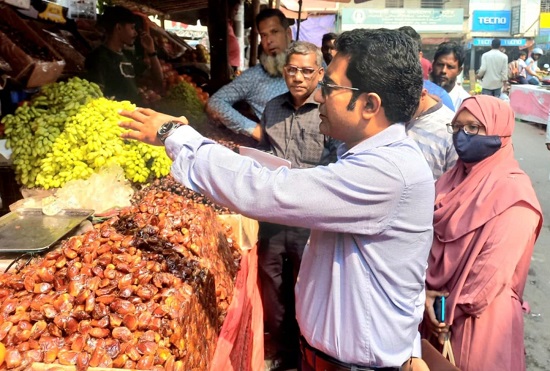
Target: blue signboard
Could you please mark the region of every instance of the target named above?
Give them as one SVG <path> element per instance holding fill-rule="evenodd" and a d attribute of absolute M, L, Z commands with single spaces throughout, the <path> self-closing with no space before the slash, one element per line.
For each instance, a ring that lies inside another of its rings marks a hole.
<path fill-rule="evenodd" d="M 525 46 L 526 44 L 526 39 L 524 38 L 519 38 L 515 39 L 500 39 L 501 43 L 501 46 Z M 491 46 L 492 38 L 475 38 L 473 41 L 473 46 Z"/>
<path fill-rule="evenodd" d="M 511 10 L 503 10 L 499 11 L 493 10 L 474 10 L 472 18 L 472 31 L 477 32 L 509 32 L 511 23 Z"/>

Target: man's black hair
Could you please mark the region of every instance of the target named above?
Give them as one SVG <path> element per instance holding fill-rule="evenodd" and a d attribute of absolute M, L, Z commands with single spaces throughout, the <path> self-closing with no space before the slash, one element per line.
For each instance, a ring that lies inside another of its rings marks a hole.
<path fill-rule="evenodd" d="M 451 54 L 453 54 L 458 63 L 458 68 L 462 67 L 465 59 L 465 57 L 463 49 L 460 45 L 455 42 L 444 42 L 439 44 L 438 48 L 435 53 L 433 61 L 436 63 L 440 56 L 445 56 Z"/>
<path fill-rule="evenodd" d="M 338 35 L 335 33 L 334 33 L 330 32 L 332 33 L 327 33 L 323 35 L 322 39 L 322 43 L 325 43 L 327 41 L 334 40 L 336 39 Z"/>
<path fill-rule="evenodd" d="M 501 45 L 501 40 L 497 38 L 493 39 L 491 43 L 492 49 L 498 49 Z"/>
<path fill-rule="evenodd" d="M 259 24 L 263 21 L 269 18 L 273 17 L 277 17 L 279 20 L 280 25 L 286 30 L 290 27 L 289 21 L 288 20 L 284 14 L 283 12 L 278 9 L 272 8 L 266 8 L 261 11 L 257 14 L 255 21 L 256 27 L 259 31 Z"/>
<path fill-rule="evenodd" d="M 110 6 L 106 7 L 103 13 L 99 18 L 97 24 L 105 30 L 108 34 L 112 33 L 112 32 L 117 24 L 136 24 L 138 17 L 130 10 L 124 7 L 120 6 Z"/>
<path fill-rule="evenodd" d="M 413 116 L 418 106 L 423 85 L 421 65 L 418 61 L 418 55 L 416 42 L 399 30 L 379 29 L 375 30 L 359 29 L 343 32 L 336 40 L 336 49 L 339 54 L 350 58 L 346 73 L 347 77 L 359 91 L 355 92 L 347 108 L 352 110 L 360 93 L 376 93 L 381 99 L 381 104 L 385 111 L 385 116 L 391 123 L 408 122 Z"/>
<path fill-rule="evenodd" d="M 523 51 L 522 49 L 520 52 L 519 50 L 518 57 L 518 58 L 522 56 L 527 56 L 527 52 Z"/>
<path fill-rule="evenodd" d="M 420 34 L 417 33 L 415 29 L 410 26 L 403 26 L 397 29 L 409 36 L 418 43 L 418 52 L 422 52 L 422 40 Z"/>

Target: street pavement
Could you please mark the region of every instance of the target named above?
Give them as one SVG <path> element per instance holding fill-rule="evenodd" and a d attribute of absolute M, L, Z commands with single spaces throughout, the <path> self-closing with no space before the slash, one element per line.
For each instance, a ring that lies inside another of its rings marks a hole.
<path fill-rule="evenodd" d="M 525 334 L 527 358 L 527 371 L 550 371 L 550 154 L 545 145 L 545 130 L 544 126 L 517 120 L 513 138 L 515 155 L 521 167 L 530 177 L 544 213 L 544 221 L 542 230 L 534 250 L 524 297 L 529 304 L 531 312 L 525 315 Z"/>

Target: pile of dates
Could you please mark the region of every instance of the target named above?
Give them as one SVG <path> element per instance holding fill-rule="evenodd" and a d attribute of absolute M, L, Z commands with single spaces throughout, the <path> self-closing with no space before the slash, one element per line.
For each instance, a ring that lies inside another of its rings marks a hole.
<path fill-rule="evenodd" d="M 212 208 L 179 195 L 152 188 L 140 195 L 140 201 L 122 212 L 120 216 L 97 225 L 89 232 L 63 241 L 60 247 L 14 272 L 0 274 L 0 341 L 7 347 L 5 361 L 0 369 L 28 370 L 34 362 L 76 366 L 76 370 L 85 370 L 89 367 L 123 368 L 142 370 L 208 370 L 214 353 L 220 329 L 232 296 L 234 280 L 240 264 L 240 252 L 225 227 L 219 223 Z"/>
<path fill-rule="evenodd" d="M 212 207 L 218 214 L 231 214 L 232 212 L 227 208 L 214 203 L 205 196 L 190 189 L 179 183 L 170 175 L 156 179 L 142 190 L 134 194 L 133 201 L 135 203 L 139 203 L 144 196 L 151 190 L 154 189 L 158 191 L 167 191 L 184 197 L 198 203 Z"/>

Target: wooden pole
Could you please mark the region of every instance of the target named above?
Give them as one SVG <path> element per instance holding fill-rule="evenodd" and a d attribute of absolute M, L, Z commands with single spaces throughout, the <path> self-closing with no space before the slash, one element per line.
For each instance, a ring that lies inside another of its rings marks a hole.
<path fill-rule="evenodd" d="M 211 58 L 210 60 L 211 80 L 210 84 L 211 92 L 217 91 L 222 86 L 230 82 L 230 75 L 228 59 L 227 32 L 228 24 L 228 15 L 227 2 L 224 0 L 208 0 L 208 32 L 210 43 L 210 52 Z"/>
<path fill-rule="evenodd" d="M 255 20 L 259 12 L 260 8 L 260 0 L 252 0 L 253 18 L 254 21 L 251 29 L 250 38 L 250 54 L 249 67 L 255 66 L 257 62 L 258 56 L 258 31 L 256 27 Z"/>

